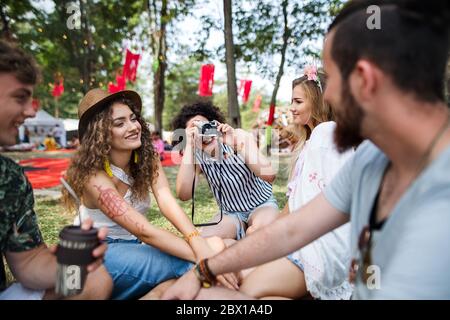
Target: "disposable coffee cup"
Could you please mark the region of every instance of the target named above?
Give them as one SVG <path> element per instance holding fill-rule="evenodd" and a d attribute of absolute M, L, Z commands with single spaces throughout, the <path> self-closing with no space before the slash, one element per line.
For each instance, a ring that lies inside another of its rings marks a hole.
<path fill-rule="evenodd" d="M 56 254 L 58 266 L 57 267 L 57 278 L 55 288 L 55 293 L 65 296 L 70 296 L 80 294 L 83 290 L 87 274 L 87 266 L 95 260 L 93 256 L 92 252 L 99 244 L 98 231 L 95 227 L 88 230 L 83 230 L 78 226 L 65 226 L 59 235 L 59 242 Z"/>

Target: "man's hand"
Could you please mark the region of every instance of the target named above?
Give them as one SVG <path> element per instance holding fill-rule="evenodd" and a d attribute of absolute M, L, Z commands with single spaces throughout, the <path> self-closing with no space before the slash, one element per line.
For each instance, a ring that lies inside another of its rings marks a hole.
<path fill-rule="evenodd" d="M 98 232 L 98 238 L 101 242 L 101 244 L 93 250 L 92 255 L 97 259 L 87 267 L 88 272 L 92 272 L 96 270 L 99 266 L 103 264 L 103 260 L 105 253 L 107 249 L 107 244 L 102 241 L 106 238 L 108 232 L 107 228 L 100 228 Z M 84 220 L 81 226 L 82 230 L 88 230 L 92 228 L 93 222 L 91 218 L 89 218 Z M 57 250 L 57 245 L 52 245 L 54 246 L 49 247 L 50 251 L 55 254 Z"/>
<path fill-rule="evenodd" d="M 200 282 L 196 275 L 195 275 L 193 269 L 186 273 L 179 279 L 160 297 L 164 300 L 192 300 L 196 297 L 200 290 L 201 286 Z"/>
<path fill-rule="evenodd" d="M 229 289 L 235 290 L 239 290 L 239 280 L 237 275 L 233 273 L 228 273 L 223 275 L 218 275 L 216 279 L 219 285 L 223 286 Z M 212 251 L 212 253 L 206 256 L 201 257 L 199 260 L 212 257 L 213 255 L 217 254 L 225 249 L 226 249 L 226 245 L 222 238 L 216 236 L 212 237 L 206 238 L 206 241 L 209 247 Z"/>
<path fill-rule="evenodd" d="M 204 259 L 209 258 L 224 250 L 227 247 L 223 240 L 218 236 L 208 237 L 209 238 L 196 237 L 191 240 L 190 244 L 193 249 L 197 259 L 197 262 Z M 235 290 L 239 290 L 239 281 L 237 276 L 232 273 L 217 276 L 217 280 L 218 284 L 230 289 Z"/>

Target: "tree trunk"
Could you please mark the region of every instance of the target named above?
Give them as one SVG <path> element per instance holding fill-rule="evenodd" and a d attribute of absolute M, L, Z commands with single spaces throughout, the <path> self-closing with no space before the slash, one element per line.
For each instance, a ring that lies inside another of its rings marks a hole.
<path fill-rule="evenodd" d="M 236 128 L 237 127 L 241 127 L 241 121 L 237 96 L 237 90 L 235 68 L 235 57 L 233 37 L 232 24 L 232 5 L 231 0 L 224 0 L 223 4 L 224 6 L 224 26 L 225 42 L 226 56 L 227 78 L 227 86 L 228 108 L 228 114 L 231 126 Z"/>
<path fill-rule="evenodd" d="M 166 35 L 167 13 L 167 0 L 163 0 L 160 15 L 160 30 L 158 42 L 157 57 L 159 63 L 157 68 L 154 74 L 154 120 L 155 130 L 156 130 L 162 133 L 163 126 L 162 128 L 162 116 L 164 108 L 165 98 L 165 73 L 167 68 L 166 55 Z"/>
<path fill-rule="evenodd" d="M 290 30 L 288 26 L 288 22 L 287 18 L 288 18 L 287 8 L 288 4 L 288 0 L 284 0 L 282 3 L 283 16 L 284 20 L 283 43 L 281 51 L 281 59 L 276 79 L 270 102 L 271 105 L 276 105 L 276 100 L 277 94 L 282 76 L 283 76 L 284 70 L 285 58 L 291 31 Z"/>
<path fill-rule="evenodd" d="M 270 105 L 276 106 L 276 100 L 277 94 L 282 76 L 283 76 L 284 70 L 285 59 L 288 43 L 290 36 L 290 30 L 288 26 L 288 14 L 287 10 L 288 4 L 288 0 L 284 0 L 282 3 L 283 16 L 284 22 L 284 29 L 282 39 L 283 39 L 283 43 L 281 51 L 281 59 L 275 83 L 270 102 Z M 268 140 L 266 151 L 269 156 L 270 154 L 271 144 L 271 140 L 272 139 Z"/>
<path fill-rule="evenodd" d="M 92 35 L 90 27 L 89 16 L 89 9 L 90 1 L 86 1 L 80 0 L 79 2 L 81 15 L 81 19 L 83 32 L 86 36 L 82 43 L 83 49 L 82 66 L 81 73 L 83 82 L 82 89 L 84 95 L 89 91 L 90 87 L 91 78 L 93 61 L 92 60 L 92 52 L 91 48 L 93 44 Z M 86 45 L 84 41 L 88 41 Z"/>

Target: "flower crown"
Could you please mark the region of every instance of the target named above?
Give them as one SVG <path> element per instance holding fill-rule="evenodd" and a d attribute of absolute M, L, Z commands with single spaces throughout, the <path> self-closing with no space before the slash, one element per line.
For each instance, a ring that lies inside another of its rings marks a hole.
<path fill-rule="evenodd" d="M 307 80 L 310 80 L 316 82 L 321 92 L 323 92 L 321 83 L 318 75 L 318 71 L 316 66 L 312 65 L 309 65 L 305 67 L 304 71 L 304 75 L 307 76 Z"/>

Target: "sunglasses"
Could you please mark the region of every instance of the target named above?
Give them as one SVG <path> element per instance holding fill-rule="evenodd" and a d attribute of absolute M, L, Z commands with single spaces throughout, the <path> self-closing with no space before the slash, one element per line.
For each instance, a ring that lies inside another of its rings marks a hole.
<path fill-rule="evenodd" d="M 371 274 L 368 271 L 368 269 L 372 264 L 371 252 L 372 248 L 372 230 L 368 224 L 362 230 L 359 236 L 358 245 L 358 251 L 357 258 L 352 258 L 349 276 L 349 280 L 351 283 L 355 283 L 357 277 L 359 276 L 361 280 L 366 284 Z"/>

